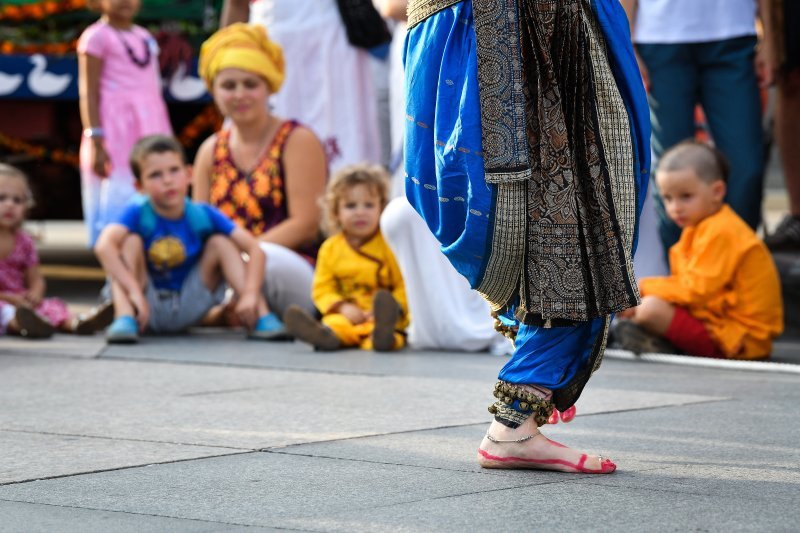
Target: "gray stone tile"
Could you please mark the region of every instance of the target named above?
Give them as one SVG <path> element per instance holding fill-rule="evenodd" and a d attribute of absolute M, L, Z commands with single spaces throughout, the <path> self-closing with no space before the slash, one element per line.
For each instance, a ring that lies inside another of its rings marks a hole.
<path fill-rule="evenodd" d="M 487 353 L 471 353 L 403 350 L 395 353 L 380 353 L 358 350 L 343 350 L 332 353 L 313 351 L 309 345 L 299 342 L 279 342 L 273 343 L 245 341 L 243 332 L 209 328 L 193 330 L 191 335 L 173 336 L 143 337 L 137 345 L 109 346 L 103 353 L 103 358 L 148 361 L 184 362 L 274 369 L 303 370 L 341 374 L 353 373 L 371 375 L 419 376 L 436 377 L 442 374 L 443 367 L 452 369 L 444 377 L 464 379 L 473 379 L 490 382 L 496 378 L 498 369 L 505 363 L 505 357 L 493 357 Z"/>
<path fill-rule="evenodd" d="M 423 468 L 258 452 L 249 454 L 207 459 L 10 485 L 0 486 L 0 500 L 25 502 L 240 524 L 280 527 L 293 520 L 314 517 L 321 518 L 345 512 L 361 513 L 371 509 L 426 500 L 439 500 L 455 495 L 493 491 L 520 486 L 518 480 L 504 477 L 431 468 Z M 537 481 L 531 477 L 524 483 L 529 486 Z"/>
<path fill-rule="evenodd" d="M 11 336 L 0 336 L 0 356 L 9 355 L 43 356 L 77 358 L 93 358 L 99 356 L 106 345 L 102 335 L 88 336 L 81 336 L 62 334 L 56 334 L 50 339 L 32 340 Z"/>
<path fill-rule="evenodd" d="M 652 532 L 697 531 L 792 531 L 796 522 L 796 508 L 787 508 L 786 504 L 765 499 L 756 501 L 740 498 L 731 498 L 587 485 L 575 480 L 503 490 L 484 491 L 437 499 L 424 499 L 387 506 L 354 510 L 321 517 L 300 517 L 285 522 L 289 526 L 326 531 L 456 532 L 483 530 L 495 532 L 544 531 L 645 531 Z"/>
<path fill-rule="evenodd" d="M 220 455 L 241 452 L 231 449 L 105 438 L 94 438 L 71 435 L 60 435 L 0 430 L 0 449 L 2 453 L 0 464 L 0 484 L 102 470 Z"/>
<path fill-rule="evenodd" d="M 454 470 L 477 472 L 481 471 L 476 462 L 476 450 L 488 426 L 488 422 L 480 424 L 466 426 L 351 439 L 344 441 L 312 443 L 292 446 L 271 450 L 278 453 L 318 456 L 383 463 L 422 466 L 432 466 Z M 631 414 L 581 415 L 569 424 L 542 427 L 542 432 L 552 439 L 580 450 L 613 458 L 622 469 L 635 472 L 664 468 L 685 463 L 692 459 L 685 439 L 667 440 L 668 446 L 659 446 L 664 437 L 656 434 L 645 435 L 641 428 L 617 427 L 617 421 Z M 517 476 L 527 477 L 532 474 L 503 470 L 482 471 L 492 475 Z M 717 441 L 710 438 L 697 442 L 695 447 L 704 448 Z M 672 407 L 664 407 L 662 413 L 674 412 Z M 741 447 L 734 445 L 733 450 L 743 451 Z M 638 443 L 632 447 L 627 446 L 629 442 Z M 702 458 L 708 460 L 708 454 Z"/>
<path fill-rule="evenodd" d="M 339 374 L 199 365 L 156 364 L 144 362 L 96 360 L 90 362 L 51 360 L 51 368 L 44 369 L 43 363 L 30 360 L 7 366 L 0 376 L 0 404 L 8 407 L 0 412 L 0 429 L 4 429 L 251 449 L 484 422 L 488 419 L 491 381 L 484 383 L 468 380 Z M 586 413 L 706 401 L 714 399 L 707 396 L 593 388 L 582 399 L 578 409 Z M 46 390 L 48 394 L 29 394 L 33 390 Z"/>
<path fill-rule="evenodd" d="M 15 502 L 0 501 L 0 532 L 50 533 L 54 532 L 67 533 L 73 532 L 88 533 L 138 533 L 189 532 L 205 533 L 220 532 L 243 532 L 276 531 L 270 528 L 251 527 L 225 523 L 190 520 L 116 512 Z"/>
<path fill-rule="evenodd" d="M 542 431 L 551 438 L 575 448 L 613 458 L 620 468 L 615 475 L 590 478 L 611 484 L 623 479 L 632 478 L 634 487 L 641 472 L 663 471 L 665 476 L 679 476 L 685 470 L 697 476 L 699 484 L 703 477 L 721 482 L 714 490 L 730 496 L 750 496 L 758 498 L 763 488 L 759 483 L 772 480 L 775 497 L 793 496 L 800 488 L 800 414 L 796 410 L 782 417 L 779 428 L 770 417 L 758 417 L 742 425 L 740 401 L 724 401 L 699 405 L 677 405 L 638 411 L 579 415 L 572 423 L 543 427 Z M 384 463 L 437 467 L 465 471 L 480 471 L 475 462 L 475 450 L 487 427 L 486 423 L 470 426 L 361 438 L 329 443 L 316 443 L 285 447 L 275 452 L 319 456 Z M 529 475 L 510 471 L 490 471 L 496 475 L 516 476 Z"/>
<path fill-rule="evenodd" d="M 7 366 L 1 358 L 0 387 L 0 429 L 79 435 L 249 449 L 478 422 L 485 418 L 486 388 L 484 384 L 468 381 L 351 375 L 196 365 L 157 364 L 139 362 L 96 360 L 90 361 L 11 357 Z M 438 401 L 444 390 L 458 398 L 459 402 L 443 403 L 434 410 L 425 409 Z"/>

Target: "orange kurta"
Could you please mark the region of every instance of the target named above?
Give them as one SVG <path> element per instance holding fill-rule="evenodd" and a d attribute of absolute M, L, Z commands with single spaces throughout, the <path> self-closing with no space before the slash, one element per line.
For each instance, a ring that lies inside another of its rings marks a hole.
<path fill-rule="evenodd" d="M 371 320 L 364 324 L 353 325 L 344 317 L 333 310 L 338 303 L 350 302 L 355 304 L 364 311 L 371 311 L 374 296 L 378 289 L 384 289 L 390 292 L 401 308 L 401 315 L 396 325 L 396 331 L 401 332 L 408 326 L 409 318 L 406 295 L 402 276 L 393 253 L 379 231 L 374 237 L 357 249 L 351 246 L 342 234 L 333 235 L 322 244 L 318 255 L 312 288 L 312 298 L 315 305 L 324 316 L 322 321 L 333 330 L 345 345 L 356 345 L 368 337 L 372 330 L 373 324 Z"/>
<path fill-rule="evenodd" d="M 710 335 L 728 358 L 755 359 L 768 357 L 772 348 L 772 341 L 783 331 L 783 309 L 779 277 L 771 256 L 763 243 L 739 216 L 726 204 L 717 213 L 705 219 L 695 226 L 684 229 L 678 242 L 669 251 L 671 275 L 666 277 L 653 277 L 639 280 L 642 296 L 657 296 L 675 305 L 686 308 L 690 314 L 704 323 Z"/>

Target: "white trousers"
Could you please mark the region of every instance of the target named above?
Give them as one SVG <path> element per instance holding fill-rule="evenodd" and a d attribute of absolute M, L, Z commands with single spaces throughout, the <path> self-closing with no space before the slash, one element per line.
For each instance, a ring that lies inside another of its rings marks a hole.
<path fill-rule="evenodd" d="M 393 199 L 386 207 L 381 218 L 381 232 L 396 256 L 405 283 L 411 322 L 408 331 L 408 341 L 411 348 L 463 351 L 479 351 L 504 346 L 510 350 L 509 342 L 495 331 L 488 304 L 453 267 L 439 249 L 439 244 L 430 232 L 425 223 L 404 197 Z"/>

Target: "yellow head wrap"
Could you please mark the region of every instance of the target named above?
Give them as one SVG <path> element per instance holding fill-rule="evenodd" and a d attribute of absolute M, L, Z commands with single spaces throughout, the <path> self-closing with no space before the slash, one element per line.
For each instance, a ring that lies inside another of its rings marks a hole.
<path fill-rule="evenodd" d="M 227 68 L 235 68 L 254 73 L 264 78 L 267 82 L 270 92 L 275 93 L 280 89 L 284 79 L 284 61 L 281 47 L 269 39 L 263 26 L 253 24 L 235 23 L 216 32 L 203 43 L 200 51 L 198 71 L 210 91 L 216 74 Z"/>

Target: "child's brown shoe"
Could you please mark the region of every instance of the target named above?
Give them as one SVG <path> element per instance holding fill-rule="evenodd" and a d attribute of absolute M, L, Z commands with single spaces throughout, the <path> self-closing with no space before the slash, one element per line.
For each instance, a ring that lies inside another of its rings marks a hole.
<path fill-rule="evenodd" d="M 91 335 L 98 331 L 105 330 L 114 321 L 114 309 L 112 301 L 106 301 L 97 307 L 91 310 L 88 314 L 79 316 L 75 320 L 73 328 L 73 332 L 78 335 Z"/>
<path fill-rule="evenodd" d="M 332 330 L 318 321 L 303 309 L 296 305 L 291 305 L 284 314 L 283 319 L 285 325 L 289 332 L 297 339 L 310 344 L 320 351 L 333 351 L 341 348 L 341 342 Z"/>
<path fill-rule="evenodd" d="M 615 348 L 619 348 L 633 352 L 638 355 L 644 353 L 680 354 L 681 352 L 674 345 L 662 337 L 651 333 L 629 320 L 625 319 L 615 320 L 611 330 L 609 347 Z"/>
<path fill-rule="evenodd" d="M 14 319 L 17 325 L 20 336 L 32 339 L 44 339 L 49 338 L 55 333 L 55 327 L 36 313 L 34 310 L 26 307 L 17 307 Z"/>
<path fill-rule="evenodd" d="M 395 344 L 395 328 L 401 312 L 401 308 L 389 291 L 382 289 L 376 292 L 373 301 L 373 305 L 374 329 L 372 335 L 373 347 L 375 351 L 393 351 Z"/>

